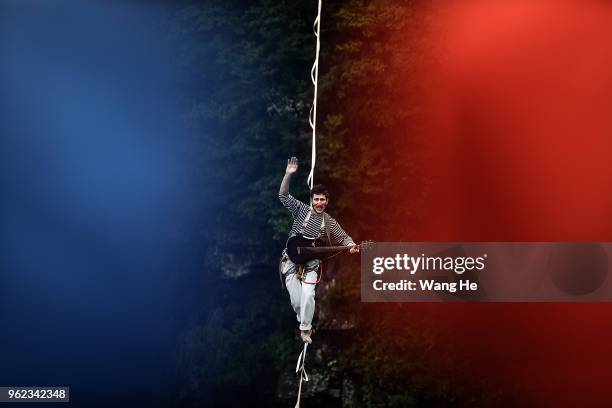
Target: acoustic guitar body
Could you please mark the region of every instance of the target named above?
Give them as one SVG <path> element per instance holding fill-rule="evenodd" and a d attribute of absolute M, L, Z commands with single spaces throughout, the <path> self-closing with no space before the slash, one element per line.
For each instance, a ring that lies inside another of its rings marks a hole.
<path fill-rule="evenodd" d="M 324 247 L 325 243 L 323 239 L 319 238 L 311 238 L 300 235 L 296 235 L 289 238 L 286 245 L 286 253 L 290 260 L 295 264 L 302 265 L 314 259 L 321 259 L 325 254 L 311 252 L 305 253 L 304 248 L 308 248 L 308 249 L 320 247 Z"/>

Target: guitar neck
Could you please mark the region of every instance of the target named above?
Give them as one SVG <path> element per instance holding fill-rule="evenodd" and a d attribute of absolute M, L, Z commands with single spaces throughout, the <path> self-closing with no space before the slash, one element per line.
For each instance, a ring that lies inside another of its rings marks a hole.
<path fill-rule="evenodd" d="M 336 251 L 344 249 L 349 249 L 353 247 L 351 246 L 329 246 L 327 247 L 324 248 L 331 250 L 329 251 Z"/>
<path fill-rule="evenodd" d="M 299 247 L 298 249 L 299 253 L 305 254 L 324 253 L 328 253 L 335 252 L 347 249 L 352 248 L 352 246 L 328 246 L 326 247 Z"/>

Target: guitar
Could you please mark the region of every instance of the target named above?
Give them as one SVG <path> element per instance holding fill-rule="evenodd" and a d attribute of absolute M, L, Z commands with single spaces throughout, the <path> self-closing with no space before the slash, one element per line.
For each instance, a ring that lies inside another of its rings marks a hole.
<path fill-rule="evenodd" d="M 322 259 L 329 254 L 337 254 L 353 247 L 354 246 L 325 246 L 325 241 L 320 238 L 311 238 L 300 235 L 296 235 L 287 239 L 286 250 L 287 255 L 294 264 L 301 265 L 315 259 Z M 359 245 L 359 247 L 363 246 L 365 242 Z"/>

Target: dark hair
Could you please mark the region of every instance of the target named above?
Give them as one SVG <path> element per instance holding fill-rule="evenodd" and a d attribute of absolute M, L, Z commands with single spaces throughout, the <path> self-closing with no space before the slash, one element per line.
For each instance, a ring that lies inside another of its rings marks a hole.
<path fill-rule="evenodd" d="M 322 184 L 318 184 L 314 185 L 310 193 L 310 198 L 312 199 L 315 194 L 324 195 L 328 200 L 329 198 L 329 192 L 326 187 Z"/>

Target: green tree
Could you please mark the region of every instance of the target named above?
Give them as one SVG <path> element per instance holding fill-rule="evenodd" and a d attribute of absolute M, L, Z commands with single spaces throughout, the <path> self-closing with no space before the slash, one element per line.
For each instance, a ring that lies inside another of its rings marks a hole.
<path fill-rule="evenodd" d="M 274 295 L 269 282 L 276 282 L 271 271 L 289 227 L 289 216 L 276 197 L 286 158 L 295 155 L 304 160 L 292 187 L 294 195 L 307 197 L 306 179 L 310 149 L 308 113 L 312 99 L 310 70 L 314 57 L 315 40 L 311 27 L 316 11 L 316 2 L 271 0 L 213 1 L 188 5 L 177 13 L 171 39 L 177 43 L 177 58 L 186 76 L 185 110 L 199 144 L 217 170 L 204 181 L 222 186 L 216 199 L 217 219 L 211 233 L 216 244 L 210 252 L 211 259 L 223 259 L 222 265 L 243 265 L 248 274 L 235 282 L 248 282 L 247 287 L 221 281 L 213 290 L 204 316 L 187 332 L 181 343 L 183 368 L 193 389 L 222 389 L 236 383 L 256 391 L 261 374 L 268 366 L 277 375 L 292 348 L 287 300 Z M 332 191 L 332 212 L 356 239 L 365 237 L 377 240 L 409 240 L 415 237 L 411 226 L 418 221 L 428 184 L 418 168 L 425 159 L 422 136 L 423 95 L 429 85 L 421 80 L 420 72 L 434 62 L 426 51 L 428 22 L 422 10 L 424 1 L 367 0 L 325 1 L 322 17 L 316 181 L 326 183 Z M 319 307 L 353 317 L 358 336 L 338 351 L 340 368 L 361 378 L 364 403 L 394 406 L 472 402 L 470 389 L 457 385 L 451 370 L 437 373 L 427 365 L 427 351 L 441 343 L 445 337 L 397 305 L 364 305 L 359 302 L 358 268 L 354 259 L 344 263 L 337 277 L 343 282 L 329 289 Z M 411 191 L 409 201 L 397 191 Z M 255 332 L 258 346 L 248 343 Z M 240 296 L 253 290 L 258 296 Z M 221 371 L 223 375 L 212 378 L 212 373 Z M 395 355 L 408 355 L 406 359 L 396 359 Z"/>

